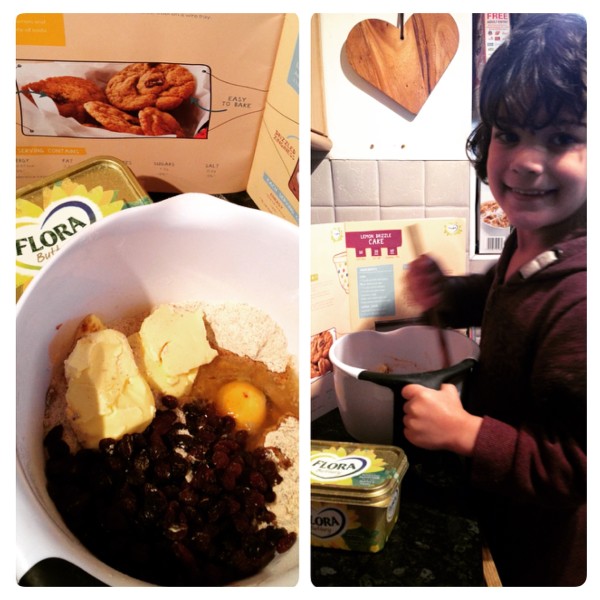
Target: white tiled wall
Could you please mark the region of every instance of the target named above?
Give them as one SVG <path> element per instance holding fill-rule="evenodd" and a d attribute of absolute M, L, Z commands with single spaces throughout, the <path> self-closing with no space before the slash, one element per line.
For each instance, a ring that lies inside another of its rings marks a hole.
<path fill-rule="evenodd" d="M 470 190 L 470 165 L 468 161 L 409 161 L 331 160 L 327 158 L 313 164 L 312 181 L 312 223 L 448 216 L 469 218 Z"/>

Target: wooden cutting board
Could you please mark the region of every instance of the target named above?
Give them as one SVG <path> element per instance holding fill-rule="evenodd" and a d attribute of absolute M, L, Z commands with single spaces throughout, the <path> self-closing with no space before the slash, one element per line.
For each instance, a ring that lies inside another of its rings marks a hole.
<path fill-rule="evenodd" d="M 428 14 L 413 14 L 404 25 L 404 40 L 399 28 L 386 21 L 375 19 L 363 20 L 353 27 L 349 34 L 345 44 L 347 58 L 352 68 L 358 75 L 413 114 L 418 113 L 440 79 L 456 53 L 459 40 L 458 26 L 450 14 L 426 13 Z"/>

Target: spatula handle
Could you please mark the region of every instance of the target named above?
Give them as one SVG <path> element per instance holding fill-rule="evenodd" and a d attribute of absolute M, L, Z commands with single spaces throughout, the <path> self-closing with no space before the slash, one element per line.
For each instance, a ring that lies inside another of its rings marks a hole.
<path fill-rule="evenodd" d="M 444 330 L 441 326 L 436 310 L 429 310 L 424 314 L 429 324 L 436 328 L 438 336 L 438 340 L 442 356 L 442 364 L 443 368 L 449 367 L 451 363 L 448 347 Z M 407 227 L 409 235 L 416 257 L 426 254 L 425 252 L 421 228 L 418 224 L 412 224 Z"/>

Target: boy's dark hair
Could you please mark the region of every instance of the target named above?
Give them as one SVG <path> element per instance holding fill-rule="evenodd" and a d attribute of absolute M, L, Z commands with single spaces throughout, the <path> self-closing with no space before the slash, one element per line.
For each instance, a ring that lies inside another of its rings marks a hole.
<path fill-rule="evenodd" d="M 467 153 L 479 177 L 487 183 L 487 161 L 492 127 L 515 126 L 531 129 L 537 129 L 552 123 L 563 109 L 579 122 L 585 117 L 587 109 L 587 24 L 582 16 L 570 14 L 544 14 L 523 14 L 506 41 L 491 55 L 483 71 L 480 88 L 479 107 L 480 123 L 471 134 L 467 142 Z"/>

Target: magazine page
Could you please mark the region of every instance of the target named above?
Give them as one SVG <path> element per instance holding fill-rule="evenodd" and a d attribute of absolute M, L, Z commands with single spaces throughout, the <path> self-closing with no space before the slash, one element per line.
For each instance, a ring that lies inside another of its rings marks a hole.
<path fill-rule="evenodd" d="M 246 189 L 285 18 L 284 14 L 24 14 L 17 16 L 16 55 L 17 188 L 97 154 L 114 156 L 127 164 L 147 191 L 168 193 L 201 192 L 213 194 L 238 192 Z"/>
<path fill-rule="evenodd" d="M 299 123 L 298 20 L 297 15 L 286 15 L 285 21 L 265 107 L 262 117 L 256 151 L 248 183 L 248 193 L 259 207 L 298 224 L 299 204 L 299 188 L 298 183 L 299 161 Z"/>

